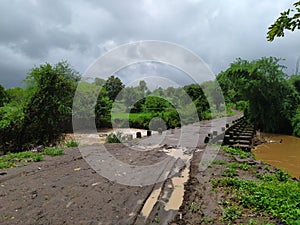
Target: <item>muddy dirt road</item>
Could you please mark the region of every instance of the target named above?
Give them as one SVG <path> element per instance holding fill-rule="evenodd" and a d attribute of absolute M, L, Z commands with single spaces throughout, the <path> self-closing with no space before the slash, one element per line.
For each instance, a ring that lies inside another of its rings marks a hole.
<path fill-rule="evenodd" d="M 140 185 L 124 185 L 102 176 L 84 159 L 87 155 L 83 156 L 77 148 L 66 148 L 63 156 L 55 157 L 46 156 L 44 161 L 33 163 L 29 163 L 23 167 L 1 170 L 3 175 L 0 175 L 0 224 L 5 224 L 9 225 L 14 224 L 85 224 L 110 225 L 123 224 L 146 224 L 141 212 L 145 203 L 152 192 L 160 183 L 156 184 Z M 163 140 L 156 141 L 159 137 L 153 136 L 131 144 L 136 145 L 147 151 L 133 151 L 129 145 L 125 146 L 121 144 L 109 144 L 105 145 L 106 150 L 115 158 L 125 163 L 130 166 L 141 166 L 154 165 L 169 157 L 161 146 L 172 145 L 183 150 L 187 150 L 189 144 L 196 143 L 195 149 L 199 149 L 204 148 L 203 140 L 206 135 L 214 129 L 221 130 L 220 124 L 225 122 L 220 120 L 212 126 L 208 121 L 193 125 L 194 129 L 185 129 L 191 133 L 186 133 L 186 138 L 182 138 L 181 129 L 177 129 L 173 132 L 166 133 Z M 174 176 L 184 166 L 180 160 L 174 160 L 173 165 L 166 165 L 167 174 Z M 85 147 L 88 149 L 96 148 L 95 145 Z M 149 146 L 157 146 L 148 151 Z M 230 121 L 239 116 L 229 118 Z M 151 173 L 147 176 L 151 177 Z"/>
<path fill-rule="evenodd" d="M 141 209 L 145 200 L 153 188 L 152 186 L 136 187 L 122 185 L 102 177 L 91 168 L 82 157 L 77 148 L 71 148 L 65 150 L 64 156 L 52 158 L 48 157 L 43 162 L 31 163 L 22 168 L 14 168 L 6 170 L 8 174 L 0 177 L 0 224 L 104 224 L 129 224 L 133 223 L 137 214 Z M 155 161 L 163 156 L 163 152 L 151 151 L 147 156 L 147 161 L 151 160 Z M 115 155 L 120 148 L 119 145 L 110 144 L 106 147 Z M 141 162 L 142 156 L 135 154 L 132 160 Z M 125 149 L 121 149 L 123 153 Z"/>

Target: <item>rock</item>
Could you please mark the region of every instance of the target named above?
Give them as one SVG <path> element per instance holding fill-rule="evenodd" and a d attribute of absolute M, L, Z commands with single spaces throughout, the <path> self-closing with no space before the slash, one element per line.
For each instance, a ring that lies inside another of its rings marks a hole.
<path fill-rule="evenodd" d="M 0 171 L 0 175 L 6 175 L 8 173 L 5 171 Z"/>
<path fill-rule="evenodd" d="M 34 152 L 42 152 L 43 151 L 45 147 L 42 145 L 40 145 L 35 148 L 30 151 Z"/>
<path fill-rule="evenodd" d="M 195 148 L 189 148 L 182 153 L 186 155 L 191 155 L 195 150 Z"/>
<path fill-rule="evenodd" d="M 41 152 L 46 148 L 42 145 L 41 145 L 36 148 L 37 150 L 37 152 Z"/>
<path fill-rule="evenodd" d="M 32 191 L 31 194 L 31 198 L 34 199 L 37 197 L 37 191 L 35 190 L 36 191 Z"/>

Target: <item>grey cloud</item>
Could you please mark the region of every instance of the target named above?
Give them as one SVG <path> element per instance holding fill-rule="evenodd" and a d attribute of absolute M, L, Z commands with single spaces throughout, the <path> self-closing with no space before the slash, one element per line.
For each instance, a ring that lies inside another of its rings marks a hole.
<path fill-rule="evenodd" d="M 0 56 L 20 63 L 12 65 L 5 59 L 0 64 L 1 82 L 8 86 L 23 79 L 30 68 L 41 63 L 48 62 L 54 63 L 63 60 L 67 60 L 78 70 L 83 73 L 91 63 L 111 48 L 128 42 L 140 40 L 162 40 L 176 43 L 190 49 L 204 59 L 216 74 L 227 67 L 235 58 L 240 57 L 251 60 L 270 55 L 285 58 L 284 64 L 289 67 L 288 72 L 292 73 L 297 59 L 300 54 L 299 43 L 300 31 L 296 31 L 291 34 L 287 33 L 285 38 L 276 40 L 272 43 L 268 43 L 265 38 L 268 26 L 275 20 L 281 11 L 292 6 L 293 0 L 279 1 L 267 0 L 254 2 L 250 0 L 241 1 L 231 0 L 216 0 L 212 1 L 196 0 L 183 1 L 179 0 L 166 1 L 157 1 L 147 0 L 135 1 L 131 0 L 121 1 L 76 0 L 72 1 L 64 0 L 30 0 L 26 1 L 12 0 L 2 0 L 0 10 Z M 9 56 L 5 57 L 6 51 L 10 51 Z"/>

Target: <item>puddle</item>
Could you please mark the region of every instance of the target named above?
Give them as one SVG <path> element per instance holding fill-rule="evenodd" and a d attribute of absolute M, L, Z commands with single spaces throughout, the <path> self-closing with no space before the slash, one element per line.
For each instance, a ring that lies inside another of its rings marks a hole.
<path fill-rule="evenodd" d="M 182 204 L 184 195 L 184 185 L 187 181 L 189 177 L 189 167 L 188 164 L 182 172 L 180 177 L 175 177 L 171 179 L 172 181 L 173 187 L 173 191 L 169 199 L 169 200 L 165 206 L 165 210 L 178 210 L 179 208 Z"/>
<path fill-rule="evenodd" d="M 168 200 L 165 204 L 164 209 L 165 211 L 174 210 L 178 210 L 182 204 L 185 190 L 184 186 L 187 181 L 189 177 L 189 162 L 192 157 L 192 154 L 184 154 L 188 150 L 185 148 L 175 148 L 165 149 L 165 148 L 161 150 L 166 153 L 166 154 L 175 158 L 179 158 L 184 161 L 186 165 L 182 172 L 177 176 L 170 179 L 172 184 L 165 187 L 163 199 L 167 196 L 170 196 Z M 142 216 L 146 218 L 150 215 L 153 208 L 158 200 L 162 190 L 162 187 L 154 190 L 149 197 L 145 203 L 141 212 Z"/>
<path fill-rule="evenodd" d="M 161 192 L 161 188 L 154 190 L 148 198 L 144 205 L 142 210 L 141 212 L 142 216 L 146 217 L 147 218 L 150 214 L 155 204 L 156 203 Z"/>

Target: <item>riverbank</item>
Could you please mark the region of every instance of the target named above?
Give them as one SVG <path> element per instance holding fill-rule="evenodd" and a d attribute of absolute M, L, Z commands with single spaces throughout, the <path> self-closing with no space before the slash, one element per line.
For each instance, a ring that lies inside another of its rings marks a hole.
<path fill-rule="evenodd" d="M 253 154 L 230 148 L 223 148 L 218 154 L 205 171 L 199 171 L 199 164 L 202 158 L 202 152 L 195 152 L 190 167 L 190 176 L 189 180 L 185 186 L 184 202 L 180 208 L 179 213 L 176 219 L 172 224 L 180 225 L 195 224 L 281 224 L 297 224 L 297 220 L 300 216 L 299 204 L 300 198 L 298 194 L 300 191 L 300 186 L 299 181 L 295 181 L 285 173 L 272 166 L 264 164 L 262 162 L 255 160 Z"/>

